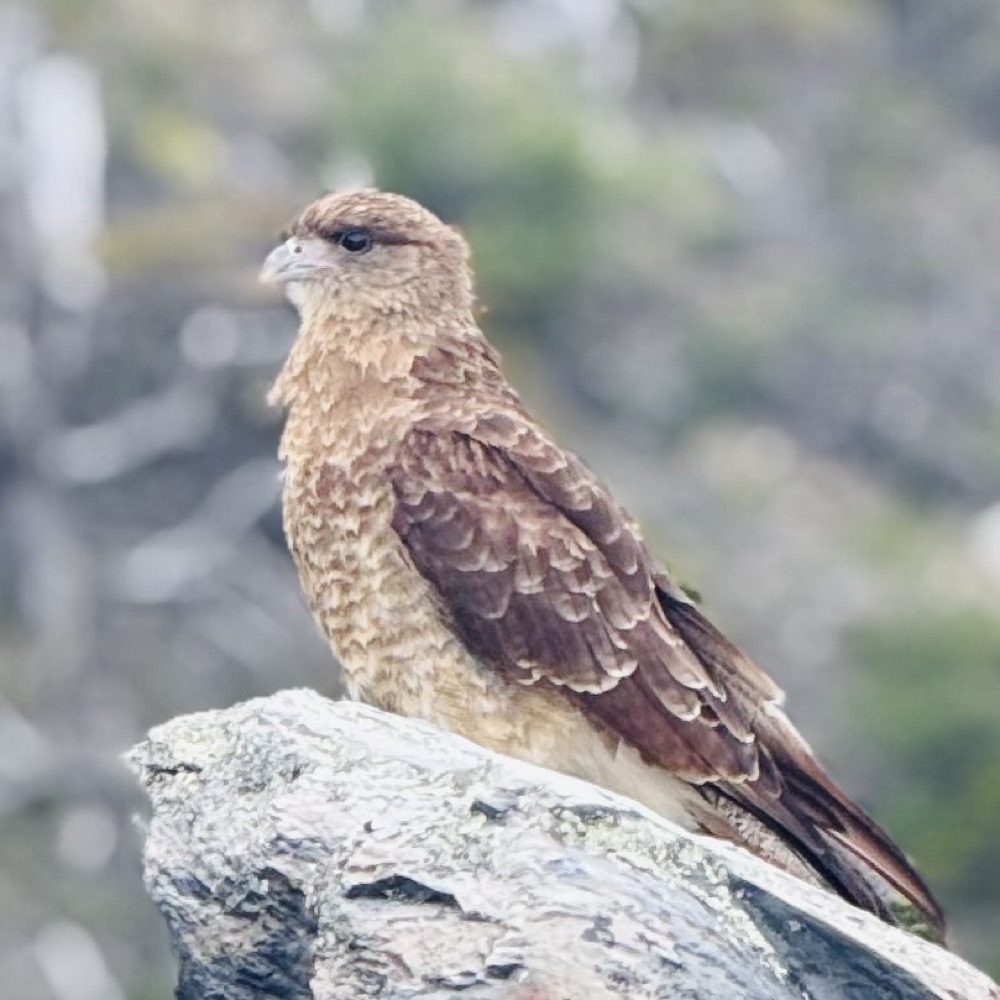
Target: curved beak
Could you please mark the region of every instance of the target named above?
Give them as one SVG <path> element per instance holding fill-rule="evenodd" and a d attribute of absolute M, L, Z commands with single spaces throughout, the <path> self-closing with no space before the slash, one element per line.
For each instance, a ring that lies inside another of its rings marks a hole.
<path fill-rule="evenodd" d="M 305 280 L 315 276 L 320 271 L 328 270 L 331 264 L 326 255 L 326 246 L 321 240 L 292 237 L 272 250 L 266 258 L 259 275 L 259 280 L 266 284 L 285 284 L 289 282 Z"/>

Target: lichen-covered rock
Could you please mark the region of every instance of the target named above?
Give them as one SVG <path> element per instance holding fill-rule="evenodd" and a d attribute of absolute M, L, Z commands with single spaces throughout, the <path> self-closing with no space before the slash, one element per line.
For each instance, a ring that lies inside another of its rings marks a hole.
<path fill-rule="evenodd" d="M 354 703 L 332 703 L 309 691 L 290 691 L 221 711 L 181 717 L 157 728 L 129 756 L 152 801 L 145 854 L 147 888 L 168 922 L 180 960 L 178 998 L 337 1000 L 360 997 L 573 1000 L 620 998 L 933 1000 L 1000 1000 L 998 987 L 960 959 L 718 841 L 692 836 L 626 800 L 587 784 L 487 752 L 455 736 Z"/>

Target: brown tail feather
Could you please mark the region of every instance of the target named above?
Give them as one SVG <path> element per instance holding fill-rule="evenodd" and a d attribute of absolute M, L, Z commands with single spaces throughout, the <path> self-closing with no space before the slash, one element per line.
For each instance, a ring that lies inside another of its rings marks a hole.
<path fill-rule="evenodd" d="M 763 803 L 751 786 L 719 785 L 716 790 L 747 810 L 786 841 L 827 884 L 845 899 L 895 925 L 926 924 L 933 939 L 943 942 L 946 930 L 943 914 L 924 882 L 880 827 L 831 785 L 822 810 L 829 818 L 837 808 L 838 818 L 835 823 L 818 823 L 807 805 L 804 814 L 798 807 L 802 802 L 789 787 L 780 800 Z M 892 905 L 893 890 L 905 898 L 917 912 L 919 919 L 902 919 L 898 908 Z"/>
<path fill-rule="evenodd" d="M 871 879 L 872 874 L 902 895 L 914 906 L 940 939 L 945 936 L 945 921 L 939 905 L 920 876 L 886 832 L 832 782 L 810 755 L 791 761 L 780 761 L 778 765 L 787 783 L 789 794 L 798 806 L 809 814 L 815 829 L 842 859 L 843 865 L 857 871 L 860 877 Z"/>
<path fill-rule="evenodd" d="M 890 901 L 891 889 L 905 897 L 939 940 L 944 940 L 945 924 L 942 912 L 926 885 L 888 835 L 827 777 L 815 760 L 808 745 L 779 711 L 759 717 L 755 728 L 760 750 L 761 781 L 738 784 L 714 784 L 714 790 L 747 810 L 789 844 L 827 882 L 845 898 L 895 924 L 903 922 Z M 780 690 L 700 614 L 696 606 L 661 587 L 660 598 L 666 615 L 701 662 L 716 672 L 751 681 L 760 695 L 776 704 L 781 698 Z"/>
<path fill-rule="evenodd" d="M 820 830 L 837 852 L 844 856 L 847 866 L 856 868 L 862 878 L 869 877 L 872 872 L 908 900 L 918 912 L 938 940 L 943 941 L 946 933 L 946 924 L 941 908 L 920 876 L 888 836 L 874 821 L 846 799 L 836 788 L 832 786 L 831 791 L 838 795 L 850 817 L 843 831 L 829 828 Z"/>

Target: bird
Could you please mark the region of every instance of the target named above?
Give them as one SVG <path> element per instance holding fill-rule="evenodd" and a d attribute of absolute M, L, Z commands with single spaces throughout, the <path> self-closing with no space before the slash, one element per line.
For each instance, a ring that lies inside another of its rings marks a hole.
<path fill-rule="evenodd" d="M 341 665 L 349 695 L 392 713 L 418 718 L 500 753 L 569 774 L 630 797 L 685 829 L 734 842 L 794 876 L 837 893 L 859 907 L 943 941 L 945 918 L 927 886 L 889 836 L 830 779 L 785 713 L 780 687 L 713 625 L 645 542 L 638 525 L 582 460 L 564 450 L 528 411 L 502 371 L 500 357 L 479 328 L 469 246 L 460 232 L 408 197 L 371 188 L 325 195 L 302 210 L 265 260 L 260 280 L 280 286 L 300 315 L 300 329 L 267 399 L 286 412 L 280 447 L 284 530 L 310 609 Z"/>

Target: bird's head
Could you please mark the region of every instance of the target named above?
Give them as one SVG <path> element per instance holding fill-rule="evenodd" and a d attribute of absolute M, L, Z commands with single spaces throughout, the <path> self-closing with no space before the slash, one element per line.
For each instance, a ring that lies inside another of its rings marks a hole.
<path fill-rule="evenodd" d="M 287 295 L 303 316 L 329 316 L 349 321 L 377 314 L 381 316 L 433 316 L 456 308 L 466 310 L 471 307 L 472 293 L 468 246 L 460 235 L 419 204 L 403 196 L 369 189 L 325 196 L 308 206 L 290 226 L 283 241 L 268 255 L 260 275 L 263 282 L 283 285 Z"/>

